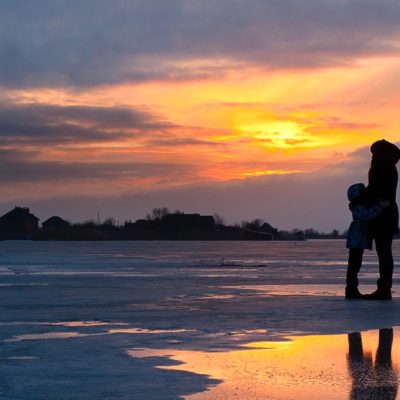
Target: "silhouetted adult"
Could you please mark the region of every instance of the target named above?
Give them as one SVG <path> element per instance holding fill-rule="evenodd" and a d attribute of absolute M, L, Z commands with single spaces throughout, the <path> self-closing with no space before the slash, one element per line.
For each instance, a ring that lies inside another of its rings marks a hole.
<path fill-rule="evenodd" d="M 379 343 L 374 364 L 370 353 L 364 354 L 361 334 L 357 332 L 348 335 L 349 351 L 347 360 L 349 373 L 352 380 L 350 396 L 350 400 L 375 400 L 379 399 L 390 400 L 396 400 L 398 389 L 398 377 L 392 366 L 392 359 L 391 355 L 393 340 L 393 329 L 383 329 L 379 330 Z"/>
<path fill-rule="evenodd" d="M 381 199 L 390 201 L 390 206 L 384 209 L 380 215 L 370 222 L 369 226 L 370 234 L 374 240 L 379 262 L 379 278 L 377 284 L 377 290 L 370 294 L 364 296 L 365 299 L 376 300 L 390 300 L 391 296 L 392 278 L 394 265 L 392 251 L 392 243 L 394 234 L 398 232 L 399 215 L 396 200 L 396 191 L 398 179 L 398 175 L 396 165 L 400 158 L 400 150 L 396 145 L 385 140 L 380 140 L 373 143 L 371 147 L 372 157 L 371 164 L 368 176 L 368 186 L 361 196 L 355 200 L 355 204 L 359 201 L 366 201 L 371 204 L 378 204 Z"/>

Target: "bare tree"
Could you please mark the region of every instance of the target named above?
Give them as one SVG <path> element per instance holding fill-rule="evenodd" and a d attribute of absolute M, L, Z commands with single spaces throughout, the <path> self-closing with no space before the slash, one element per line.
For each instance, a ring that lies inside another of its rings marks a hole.
<path fill-rule="evenodd" d="M 259 218 L 258 218 L 251 221 L 243 221 L 241 225 L 243 229 L 251 230 L 256 231 L 260 230 L 260 229 L 264 223 L 265 223 L 263 219 Z"/>
<path fill-rule="evenodd" d="M 213 215 L 214 221 L 216 226 L 219 227 L 225 226 L 226 221 L 225 220 L 222 216 L 216 213 Z"/>
<path fill-rule="evenodd" d="M 161 220 L 162 218 L 170 213 L 169 209 L 167 207 L 164 207 L 160 208 L 155 208 L 153 209 L 151 214 L 147 214 L 146 219 L 151 220 Z"/>
<path fill-rule="evenodd" d="M 115 224 L 115 219 L 112 217 L 108 217 L 110 218 L 105 219 L 103 223 L 103 225 L 114 226 Z"/>

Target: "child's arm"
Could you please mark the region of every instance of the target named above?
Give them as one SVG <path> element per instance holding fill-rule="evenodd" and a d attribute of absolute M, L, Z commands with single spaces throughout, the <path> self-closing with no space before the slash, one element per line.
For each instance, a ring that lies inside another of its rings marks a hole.
<path fill-rule="evenodd" d="M 354 220 L 360 220 L 358 221 L 368 222 L 374 219 L 380 215 L 384 209 L 390 206 L 391 205 L 390 201 L 382 199 L 381 197 L 379 204 L 374 206 L 368 207 L 361 205 L 355 206 L 353 210 L 352 211 Z"/>
<path fill-rule="evenodd" d="M 376 205 L 371 207 L 367 207 L 360 205 L 353 207 L 352 211 L 354 220 L 360 220 L 358 221 L 368 222 L 374 219 L 379 216 L 382 212 L 384 207 L 380 205 Z"/>

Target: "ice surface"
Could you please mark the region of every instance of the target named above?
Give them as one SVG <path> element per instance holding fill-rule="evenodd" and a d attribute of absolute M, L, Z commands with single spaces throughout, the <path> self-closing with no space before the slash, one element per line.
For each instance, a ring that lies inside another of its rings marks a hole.
<path fill-rule="evenodd" d="M 246 344 L 257 342 L 282 342 L 287 336 L 328 335 L 400 326 L 400 300 L 397 296 L 399 277 L 396 271 L 394 283 L 394 300 L 390 302 L 344 301 L 343 291 L 347 254 L 343 241 L 309 241 L 302 242 L 0 242 L 0 339 L 2 343 L 2 354 L 0 358 L 0 399 L 42 400 L 47 399 L 159 399 L 200 398 L 231 381 L 234 368 L 244 372 L 249 386 L 258 379 L 256 374 L 252 377 L 251 372 L 257 365 L 253 356 L 243 357 L 239 368 L 234 359 Z M 367 252 L 361 278 L 363 292 L 373 290 L 377 276 L 377 261 L 374 252 Z M 225 354 L 229 366 L 223 376 L 213 373 L 214 355 Z M 182 354 L 198 354 L 209 362 L 200 361 L 190 364 Z M 275 361 L 283 369 L 295 355 L 281 353 L 285 361 Z M 313 372 L 307 370 L 302 379 L 313 379 Z M 142 357 L 134 356 L 133 349 L 143 349 Z M 394 242 L 395 256 L 399 261 L 399 245 Z M 258 391 L 253 398 L 265 398 Z M 271 349 L 263 349 L 265 358 Z"/>

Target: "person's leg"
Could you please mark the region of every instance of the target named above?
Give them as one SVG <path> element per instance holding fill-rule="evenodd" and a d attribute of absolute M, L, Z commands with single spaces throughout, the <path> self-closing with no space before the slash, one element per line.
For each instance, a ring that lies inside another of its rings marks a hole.
<path fill-rule="evenodd" d="M 392 252 L 392 247 L 393 235 L 383 235 L 385 236 L 375 238 L 376 250 L 378 255 L 379 263 L 379 270 L 380 278 L 378 282 L 378 286 L 380 285 L 391 288 L 392 286 L 392 279 L 394 264 Z"/>
<path fill-rule="evenodd" d="M 391 356 L 393 340 L 393 328 L 379 329 L 379 343 L 377 351 L 375 360 L 376 366 L 385 367 L 392 367 L 392 358 Z"/>
<path fill-rule="evenodd" d="M 349 333 L 348 336 L 349 351 L 348 355 L 350 360 L 358 362 L 363 361 L 363 349 L 361 333 L 359 332 L 355 332 L 353 333 Z"/>
<path fill-rule="evenodd" d="M 348 267 L 346 277 L 346 284 L 345 295 L 347 299 L 357 298 L 361 298 L 362 296 L 358 289 L 358 274 L 361 268 L 364 250 L 362 249 L 354 248 L 349 250 Z"/>
<path fill-rule="evenodd" d="M 380 277 L 377 283 L 378 287 L 376 291 L 372 293 L 365 296 L 366 299 L 379 300 L 391 300 L 391 295 L 392 279 L 394 263 L 393 261 L 392 248 L 393 234 L 386 234 L 384 235 L 380 235 L 375 237 L 375 242 L 379 263 L 379 275 Z"/>
<path fill-rule="evenodd" d="M 392 358 L 393 332 L 393 328 L 379 329 L 379 343 L 375 360 L 374 376 L 378 385 L 375 399 L 395 400 L 397 398 L 398 386 L 398 375 L 393 367 Z"/>

